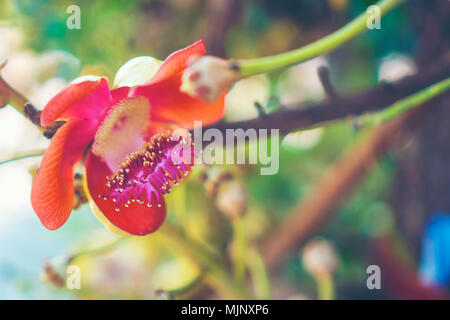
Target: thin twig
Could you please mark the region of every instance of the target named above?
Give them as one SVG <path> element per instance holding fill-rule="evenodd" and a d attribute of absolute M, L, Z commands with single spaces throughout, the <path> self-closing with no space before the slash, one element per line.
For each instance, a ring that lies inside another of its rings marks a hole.
<path fill-rule="evenodd" d="M 281 134 L 286 134 L 293 130 L 297 130 L 319 125 L 329 121 L 381 110 L 390 106 L 397 101 L 417 92 L 433 84 L 450 77 L 450 59 L 448 56 L 445 60 L 434 65 L 420 73 L 406 77 L 396 82 L 390 83 L 382 83 L 372 88 L 359 93 L 342 96 L 338 96 L 334 101 L 325 101 L 320 103 L 303 106 L 291 106 L 259 118 L 236 122 L 221 122 L 202 128 L 205 130 L 209 128 L 216 128 L 225 133 L 226 129 L 234 129 L 241 128 L 245 130 L 250 128 L 259 129 L 268 129 L 270 134 L 270 129 L 279 129 Z"/>
<path fill-rule="evenodd" d="M 372 115 L 368 115 L 360 118 L 358 122 L 358 126 L 363 127 L 369 125 L 374 125 L 382 123 L 400 115 L 401 114 L 412 108 L 419 106 L 434 97 L 447 92 L 450 88 L 450 77 L 448 79 L 441 81 L 426 88 L 406 98 L 401 100 L 394 104 L 390 107 L 382 111 Z"/>
<path fill-rule="evenodd" d="M 225 268 L 223 263 L 220 258 L 212 254 L 202 246 L 188 238 L 181 235 L 180 231 L 172 228 L 167 224 L 154 235 L 164 238 L 162 242 L 163 243 L 171 247 L 178 252 L 192 259 L 200 265 L 206 273 L 205 274 L 205 281 L 209 283 L 217 289 L 219 293 L 229 298 L 240 299 L 250 299 L 252 296 L 244 285 L 238 283 L 230 276 L 229 271 Z"/>
<path fill-rule="evenodd" d="M 67 260 L 69 263 L 74 261 L 82 257 L 89 256 L 93 256 L 110 252 L 115 249 L 120 245 L 124 243 L 128 238 L 118 238 L 112 242 L 102 246 L 94 248 L 92 248 L 81 251 L 75 253 L 70 255 Z"/>
<path fill-rule="evenodd" d="M 370 17 L 370 13 L 365 11 L 339 29 L 327 36 L 323 37 L 316 41 L 297 49 L 279 54 L 265 57 L 233 61 L 238 67 L 241 78 L 263 73 L 274 71 L 281 68 L 285 68 L 306 61 L 315 57 L 320 56 L 342 45 L 356 36 L 361 33 L 367 31 L 367 22 Z M 405 1 L 403 0 L 380 0 L 375 4 L 379 9 L 380 16 L 383 16 Z"/>
<path fill-rule="evenodd" d="M 330 77 L 330 71 L 328 67 L 326 66 L 322 66 L 317 69 L 318 75 L 324 90 L 328 98 L 328 99 L 332 101 L 336 99 L 338 95 L 332 84 Z"/>
<path fill-rule="evenodd" d="M 37 126 L 40 126 L 40 119 L 41 111 L 37 110 L 31 103 L 26 103 L 25 105 L 24 112 L 27 117 L 28 118 L 29 118 L 32 123 Z"/>
<path fill-rule="evenodd" d="M 435 83 L 450 77 L 450 57 L 421 73 L 407 77 L 395 83 L 383 83 L 373 88 L 360 93 L 339 97 L 333 101 L 327 101 L 316 104 L 286 108 L 282 108 L 278 111 L 255 119 L 230 123 L 220 122 L 204 128 L 217 128 L 223 132 L 227 129 L 234 129 L 241 128 L 245 130 L 250 128 L 259 129 L 280 129 L 281 134 L 285 134 L 293 130 L 305 128 L 320 124 L 324 122 L 361 114 L 386 108 L 398 100 L 410 95 Z M 31 120 L 25 112 L 25 107 L 28 103 L 27 99 L 11 87 L 0 76 L 0 102 L 5 100 L 26 117 Z M 47 137 L 51 138 L 64 123 L 64 121 L 57 121 L 46 129 L 38 125 L 38 129 Z"/>
<path fill-rule="evenodd" d="M 10 162 L 27 158 L 41 156 L 45 151 L 45 149 L 36 149 L 38 150 L 34 150 L 25 152 L 18 153 L 9 158 L 4 160 L 0 160 L 0 165 L 2 165 Z"/>
<path fill-rule="evenodd" d="M 266 115 L 266 113 L 263 106 L 257 101 L 256 102 L 255 100 L 254 105 L 258 113 L 259 117 L 265 117 Z"/>

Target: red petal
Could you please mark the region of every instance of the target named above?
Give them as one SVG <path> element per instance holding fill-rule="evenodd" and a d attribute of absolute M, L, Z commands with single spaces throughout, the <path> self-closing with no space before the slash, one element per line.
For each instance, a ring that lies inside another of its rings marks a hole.
<path fill-rule="evenodd" d="M 111 105 L 113 105 L 119 102 L 127 97 L 130 90 L 130 87 L 121 87 L 111 90 Z"/>
<path fill-rule="evenodd" d="M 119 212 L 115 211 L 116 206 L 110 199 L 104 200 L 101 196 L 111 193 L 109 189 L 106 185 L 106 177 L 112 174 L 110 170 L 102 160 L 89 151 L 85 162 L 86 166 L 86 170 L 87 186 L 91 199 L 100 212 L 96 212 L 97 217 L 109 229 L 114 232 L 115 227 L 133 235 L 145 235 L 155 231 L 161 226 L 165 219 L 166 213 L 165 202 L 161 196 L 161 207 L 141 205 L 136 202 L 131 202 L 128 208 L 122 206 Z"/>
<path fill-rule="evenodd" d="M 186 67 L 189 58 L 196 55 L 203 56 L 205 52 L 204 43 L 200 41 L 184 49 L 175 52 L 167 58 L 154 77 L 148 84 L 137 87 L 132 95 L 140 95 L 144 96 L 149 100 L 151 107 L 151 120 L 163 122 L 175 123 L 186 128 L 192 128 L 194 125 L 194 121 L 202 121 L 204 125 L 214 123 L 222 118 L 224 111 L 224 95 L 213 103 L 206 103 L 199 99 L 194 98 L 180 91 L 182 72 Z"/>
<path fill-rule="evenodd" d="M 94 136 L 96 127 L 92 122 L 85 120 L 72 120 L 63 125 L 56 133 L 44 155 L 39 169 L 33 182 L 31 194 L 31 200 L 33 208 L 44 226 L 51 230 L 57 229 L 65 223 L 72 211 L 74 191 L 73 184 L 74 166 L 81 158 L 87 146 Z"/>
<path fill-rule="evenodd" d="M 158 70 L 154 77 L 150 81 L 149 83 L 153 83 L 165 80 L 176 74 L 180 73 L 182 71 L 186 68 L 189 58 L 196 56 L 204 56 L 206 51 L 204 42 L 201 40 L 187 47 L 174 52 L 168 56 Z"/>
<path fill-rule="evenodd" d="M 180 91 L 181 79 L 181 73 L 164 81 L 137 88 L 132 95 L 141 95 L 146 97 L 149 101 L 151 106 L 150 111 L 151 120 L 154 121 L 174 123 L 186 128 L 194 128 L 194 121 L 202 121 L 204 126 L 218 121 L 223 117 L 224 109 L 224 95 L 214 102 L 209 104 L 199 99 L 194 98 Z"/>
<path fill-rule="evenodd" d="M 111 97 L 108 82 L 105 77 L 97 80 L 87 80 L 82 82 L 70 84 L 50 100 L 43 110 L 41 116 L 41 123 L 43 126 L 47 126 L 58 119 L 95 119 L 110 103 Z"/>

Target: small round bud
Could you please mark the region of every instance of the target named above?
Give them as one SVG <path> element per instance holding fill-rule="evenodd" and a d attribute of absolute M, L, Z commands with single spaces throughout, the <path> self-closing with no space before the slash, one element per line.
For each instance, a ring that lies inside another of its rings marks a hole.
<path fill-rule="evenodd" d="M 139 57 L 136 57 L 130 60 L 123 65 L 118 71 L 115 76 L 113 87 L 115 88 L 125 86 L 133 87 L 134 86 L 146 83 L 154 76 L 161 65 L 163 61 L 147 56 L 143 56 Z"/>
<path fill-rule="evenodd" d="M 217 195 L 216 203 L 218 208 L 226 215 L 231 219 L 237 218 L 242 216 L 245 212 L 247 208 L 248 199 L 248 195 L 246 190 L 242 183 L 235 181 L 232 181 L 225 183 L 221 186 Z"/>
<path fill-rule="evenodd" d="M 225 91 L 229 90 L 233 83 L 238 80 L 238 72 L 234 70 L 228 61 L 223 59 L 212 56 L 206 56 L 204 57 L 193 57 L 189 63 L 190 64 L 183 74 L 182 79 L 182 84 L 180 90 L 188 94 L 193 97 L 201 99 L 206 102 L 211 103 L 217 100 Z"/>
<path fill-rule="evenodd" d="M 64 287 L 66 279 L 66 274 L 67 274 L 66 270 L 68 263 L 67 257 L 60 256 L 50 260 L 46 260 L 43 265 L 41 276 L 40 276 L 42 280 L 51 284 L 57 287 Z"/>
<path fill-rule="evenodd" d="M 305 269 L 313 275 L 319 277 L 324 275 L 328 275 L 332 274 L 335 270 L 338 264 L 337 258 L 333 246 L 328 241 L 320 239 L 310 241 L 303 250 L 302 255 L 302 259 Z"/>

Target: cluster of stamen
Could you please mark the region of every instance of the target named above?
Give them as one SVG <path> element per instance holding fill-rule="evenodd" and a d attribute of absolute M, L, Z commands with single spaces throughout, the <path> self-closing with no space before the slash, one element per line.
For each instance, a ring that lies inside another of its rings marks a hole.
<path fill-rule="evenodd" d="M 169 134 L 158 134 L 153 137 L 150 142 L 146 142 L 141 149 L 128 155 L 117 171 L 111 176 L 107 177 L 106 185 L 111 191 L 109 194 L 100 196 L 105 200 L 115 202 L 116 211 L 120 211 L 120 206 L 128 207 L 133 202 L 150 207 L 154 204 L 161 208 L 161 198 L 165 194 L 169 193 L 172 186 L 177 184 L 183 177 L 188 175 L 193 162 L 194 150 L 190 137 L 175 137 Z"/>

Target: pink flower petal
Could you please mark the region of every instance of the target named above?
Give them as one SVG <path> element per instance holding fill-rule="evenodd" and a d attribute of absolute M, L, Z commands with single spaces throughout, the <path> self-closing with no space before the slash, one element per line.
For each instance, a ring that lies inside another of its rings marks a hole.
<path fill-rule="evenodd" d="M 74 82 L 70 84 L 49 101 L 43 110 L 41 116 L 41 124 L 46 127 L 59 118 L 65 120 L 74 119 L 95 119 L 111 104 L 111 96 L 107 79 L 105 78 L 95 79 L 85 80 L 81 82 Z"/>

